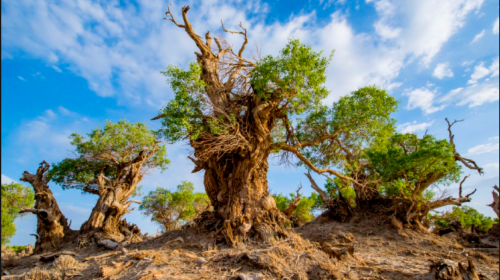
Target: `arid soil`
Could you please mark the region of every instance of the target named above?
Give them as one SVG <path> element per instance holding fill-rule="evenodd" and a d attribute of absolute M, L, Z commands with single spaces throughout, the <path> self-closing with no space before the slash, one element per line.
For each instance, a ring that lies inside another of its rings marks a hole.
<path fill-rule="evenodd" d="M 498 246 L 498 239 L 490 240 L 490 245 L 467 242 L 457 233 L 451 233 L 440 237 L 434 234 L 418 232 L 410 229 L 397 229 L 387 221 L 379 222 L 369 217 L 355 218 L 348 223 L 337 223 L 321 217 L 312 222 L 293 230 L 289 237 L 283 240 L 275 240 L 266 244 L 249 244 L 236 248 L 215 244 L 209 233 L 201 233 L 192 228 L 168 232 L 164 235 L 141 242 L 126 245 L 124 250 L 111 251 L 94 245 L 78 250 L 74 244 L 69 244 L 62 250 L 67 252 L 54 260 L 44 262 L 40 261 L 41 255 L 21 256 L 2 254 L 2 271 L 5 275 L 0 279 L 142 279 L 241 279 L 246 280 L 269 279 L 435 279 L 431 268 L 432 264 L 444 259 L 451 263 L 461 263 L 465 265 L 471 260 L 481 279 L 499 279 L 499 255 L 498 248 L 492 248 L 491 244 Z"/>

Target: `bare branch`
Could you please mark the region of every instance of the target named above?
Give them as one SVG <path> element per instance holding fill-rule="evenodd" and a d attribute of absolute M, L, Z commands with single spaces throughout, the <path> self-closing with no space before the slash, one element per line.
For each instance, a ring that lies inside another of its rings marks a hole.
<path fill-rule="evenodd" d="M 323 191 L 316 183 L 310 174 L 311 173 L 304 173 L 308 178 L 311 184 L 311 186 L 321 197 L 323 201 L 324 204 L 325 202 L 325 205 L 329 203 L 330 199 L 326 192 Z"/>
<path fill-rule="evenodd" d="M 133 203 L 142 204 L 142 201 L 138 200 L 137 200 L 131 199 L 133 200 L 129 200 L 128 203 Z"/>
<path fill-rule="evenodd" d="M 472 170 L 477 170 L 480 175 L 484 174 L 483 173 L 483 169 L 476 164 L 476 162 L 470 159 L 462 157 L 456 150 L 456 147 L 454 141 L 454 136 L 451 130 L 451 129 L 454 124 L 458 122 L 462 122 L 464 120 L 454 120 L 454 121 L 450 123 L 450 122 L 446 117 L 445 119 L 448 125 L 449 138 L 451 146 L 452 146 L 454 155 L 456 161 L 460 161 L 463 164 L 468 168 Z"/>
<path fill-rule="evenodd" d="M 459 197 L 462 197 L 462 186 L 465 181 L 470 175 L 470 174 L 466 176 L 462 179 L 462 180 L 459 185 Z"/>
<path fill-rule="evenodd" d="M 494 212 L 496 213 L 497 217 L 499 217 L 500 205 L 499 197 L 499 193 L 500 191 L 498 186 L 497 185 L 493 186 L 494 190 L 492 191 L 493 199 L 493 203 L 486 205 L 492 207 Z"/>

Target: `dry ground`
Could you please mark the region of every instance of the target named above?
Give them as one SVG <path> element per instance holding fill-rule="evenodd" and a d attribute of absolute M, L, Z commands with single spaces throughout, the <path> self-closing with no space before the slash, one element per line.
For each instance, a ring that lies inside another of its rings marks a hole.
<path fill-rule="evenodd" d="M 472 259 L 478 272 L 486 279 L 499 280 L 499 257 L 498 248 L 466 248 L 474 244 L 465 244 L 457 234 L 449 234 L 442 237 L 431 234 L 423 234 L 407 229 L 397 229 L 387 222 L 379 223 L 369 217 L 353 219 L 350 223 L 338 223 L 321 217 L 316 220 L 299 228 L 294 229 L 289 238 L 266 244 L 249 244 L 241 248 L 229 248 L 223 245 L 215 244 L 208 234 L 189 229 L 173 231 L 159 237 L 141 242 L 127 245 L 126 252 L 108 250 L 91 246 L 77 251 L 72 243 L 62 250 L 75 252 L 76 256 L 62 255 L 54 261 L 40 262 L 40 255 L 22 256 L 2 255 L 2 271 L 7 271 L 8 275 L 1 279 L 129 279 L 133 280 L 160 279 L 241 279 L 245 280 L 274 279 L 434 279 L 429 269 L 433 262 L 443 259 L 447 259 L 466 264 L 468 258 Z"/>

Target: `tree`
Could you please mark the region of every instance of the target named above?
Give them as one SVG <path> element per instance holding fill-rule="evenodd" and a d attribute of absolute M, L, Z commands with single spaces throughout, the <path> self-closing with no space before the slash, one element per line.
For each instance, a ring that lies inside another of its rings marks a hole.
<path fill-rule="evenodd" d="M 48 185 L 49 179 L 46 173 L 49 170 L 50 166 L 46 161 L 43 161 L 37 170 L 36 174 L 31 174 L 27 171 L 25 171 L 20 179 L 21 181 L 28 182 L 32 185 L 35 195 L 35 204 L 34 208 L 21 209 L 19 213 L 32 213 L 37 215 L 37 239 L 34 250 L 35 253 L 40 253 L 60 248 L 66 239 L 71 238 L 73 232 L 70 228 L 66 218 L 62 213 L 54 196 Z"/>
<path fill-rule="evenodd" d="M 318 170 L 300 151 L 318 145 L 342 148 L 338 143 L 349 137 L 348 130 L 365 129 L 379 131 L 382 126 L 377 123 L 385 123 L 397 102 L 382 90 L 372 87 L 361 89 L 352 95 L 354 99 L 358 97 L 368 102 L 351 113 L 342 103 L 331 109 L 321 106 L 321 100 L 329 94 L 324 84 L 326 77 L 325 72 L 330 59 L 295 40 L 290 40 L 278 56 L 267 56 L 256 62 L 242 57 L 248 41 L 247 32 L 242 26 L 242 31 L 231 31 L 222 26 L 225 32 L 243 35 L 243 43 L 237 52 L 220 38 L 212 38 L 208 31 L 203 38 L 196 34 L 186 15 L 190 7 L 182 7 L 182 23 L 177 22 L 169 9 L 166 14 L 175 25 L 185 30 L 200 51 L 195 53 L 197 60 L 186 71 L 172 65 L 163 73 L 167 76 L 175 95 L 155 119 L 162 119 L 162 137 L 172 142 L 187 139 L 194 150 L 194 157 L 190 157 L 195 164 L 194 172 L 205 170 L 204 180 L 205 190 L 214 208 L 213 219 L 222 222 L 206 223 L 216 227 L 208 229 L 222 233 L 227 243 L 234 245 L 254 237 L 266 240 L 282 237 L 287 234 L 280 225 L 284 218 L 269 193 L 267 184 L 268 158 L 271 153 L 283 151 L 294 154 L 309 167 Z M 300 115 L 308 115 L 307 119 L 317 120 L 317 125 L 309 125 L 307 121 L 300 123 L 301 132 L 295 133 L 292 120 Z M 323 125 L 331 115 L 347 117 L 350 122 L 344 125 L 341 121 L 331 125 Z M 334 175 L 353 181 L 334 170 L 328 170 Z"/>
<path fill-rule="evenodd" d="M 15 234 L 16 230 L 15 226 L 14 221 L 19 215 L 19 211 L 25 208 L 32 207 L 34 203 L 34 192 L 28 187 L 18 183 L 13 182 L 8 184 L 2 184 L 1 187 L 1 244 L 2 246 L 9 242 L 11 237 Z"/>
<path fill-rule="evenodd" d="M 162 226 L 164 231 L 168 231 L 176 229 L 181 225 L 191 221 L 195 217 L 205 211 L 210 210 L 210 202 L 207 195 L 203 193 L 193 193 L 194 188 L 192 182 L 184 181 L 179 185 L 177 186 L 177 190 L 174 192 L 159 187 L 155 190 L 150 192 L 143 198 L 143 202 L 139 208 L 146 215 L 150 215 L 152 216 L 151 220 L 157 222 Z"/>
<path fill-rule="evenodd" d="M 349 181 L 339 177 L 335 178 L 336 182 L 345 188 L 353 187 L 355 194 L 355 203 L 356 209 L 352 210 L 352 205 L 338 203 L 329 205 L 330 210 L 334 212 L 338 219 L 345 220 L 350 218 L 356 210 L 386 215 L 396 218 L 405 224 L 417 226 L 417 228 L 426 228 L 421 224 L 430 211 L 448 205 L 460 205 L 471 200 L 471 196 L 475 191 L 463 196 L 462 191 L 462 186 L 467 176 L 460 182 L 458 198 L 448 197 L 444 194 L 434 200 L 435 194 L 428 189 L 434 185 L 448 185 L 459 182 L 461 171 L 460 161 L 468 168 L 476 170 L 481 174 L 482 170 L 474 161 L 462 157 L 455 149 L 454 138 L 450 128 L 457 122 L 450 123 L 447 119 L 450 140 L 438 140 L 434 137 L 426 134 L 422 137 L 409 133 L 405 134 L 389 133 L 388 137 L 375 137 L 373 141 L 364 145 L 361 149 L 347 147 L 345 152 L 347 156 L 340 161 L 345 174 L 354 180 Z M 323 160 L 324 165 L 335 163 L 335 158 L 324 154 L 319 158 L 312 156 L 314 160 Z M 320 193 L 325 192 L 317 187 L 310 176 L 308 175 L 314 188 Z"/>
<path fill-rule="evenodd" d="M 430 214 L 430 218 L 435 226 L 442 228 L 449 228 L 451 227 L 450 223 L 453 221 L 459 221 L 463 229 L 468 229 L 473 227 L 478 230 L 484 232 L 488 231 L 492 226 L 494 222 L 491 217 L 487 217 L 480 213 L 475 209 L 471 207 L 467 206 L 454 206 L 451 211 L 440 215 L 438 214 Z"/>
<path fill-rule="evenodd" d="M 315 218 L 313 213 L 316 209 L 318 199 L 318 195 L 313 192 L 309 197 L 305 197 L 292 193 L 287 196 L 280 194 L 274 194 L 273 196 L 276 202 L 278 209 L 285 213 L 289 219 L 291 219 L 294 227 L 303 225 Z M 298 201 L 296 205 L 291 213 L 287 213 L 287 211 L 294 202 L 294 201 Z"/>
<path fill-rule="evenodd" d="M 68 158 L 53 166 L 49 174 L 51 179 L 62 185 L 63 189 L 76 188 L 86 193 L 98 195 L 99 198 L 89 218 L 80 228 L 81 240 L 94 236 L 97 240 L 107 238 L 120 241 L 126 236 L 130 237 L 133 232 L 130 232 L 132 227 L 122 220 L 123 215 L 130 212 L 129 207 L 133 202 L 140 203 L 136 200 L 129 200 L 136 190 L 137 185 L 147 171 L 155 168 L 166 169 L 169 162 L 166 156 L 166 147 L 160 146 L 156 136 L 156 132 L 149 129 L 142 123 L 130 123 L 124 119 L 116 123 L 107 121 L 105 127 L 96 129 L 86 136 L 75 133 L 70 136 L 71 142 L 76 148 L 77 158 Z"/>

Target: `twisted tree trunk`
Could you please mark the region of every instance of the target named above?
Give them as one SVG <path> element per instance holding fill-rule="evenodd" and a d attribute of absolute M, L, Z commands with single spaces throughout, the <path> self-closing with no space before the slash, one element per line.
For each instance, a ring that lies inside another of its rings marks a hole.
<path fill-rule="evenodd" d="M 137 231 L 135 225 L 129 225 L 121 219 L 124 215 L 133 211 L 128 209 L 132 203 L 141 203 L 140 201 L 134 200 L 129 200 L 142 178 L 141 168 L 144 161 L 150 157 L 156 152 L 157 144 L 154 149 L 148 153 L 144 151 L 140 153 L 134 160 L 121 166 L 117 173 L 116 178 L 112 180 L 108 178 L 102 173 L 97 178 L 98 191 L 99 199 L 94 207 L 88 220 L 82 224 L 80 231 L 81 235 L 80 246 L 82 246 L 89 241 L 88 239 L 94 238 L 98 241 L 101 239 L 110 239 L 119 242 L 123 240 L 132 238 L 131 234 L 135 235 L 139 241 L 142 237 Z"/>
<path fill-rule="evenodd" d="M 53 250 L 59 249 L 65 241 L 65 236 L 69 235 L 73 232 L 69 227 L 67 220 L 62 213 L 54 196 L 47 184 L 46 172 L 51 166 L 45 161 L 43 161 L 35 174 L 31 174 L 26 170 L 20 180 L 31 184 L 35 192 L 35 209 L 24 209 L 19 212 L 24 213 L 29 212 L 37 215 L 37 232 L 38 236 L 35 245 L 34 252 L 37 254 Z"/>
<path fill-rule="evenodd" d="M 266 241 L 274 237 L 284 236 L 285 234 L 281 226 L 285 218 L 276 206 L 274 198 L 269 194 L 267 178 L 268 164 L 267 159 L 270 152 L 270 136 L 266 135 L 261 142 L 254 138 L 252 152 L 227 154 L 220 158 L 212 157 L 204 164 L 205 173 L 204 180 L 206 192 L 214 208 L 215 218 L 221 221 L 222 228 L 220 230 L 228 244 L 234 245 L 256 235 Z M 206 152 L 202 149 L 195 150 L 195 154 Z"/>

